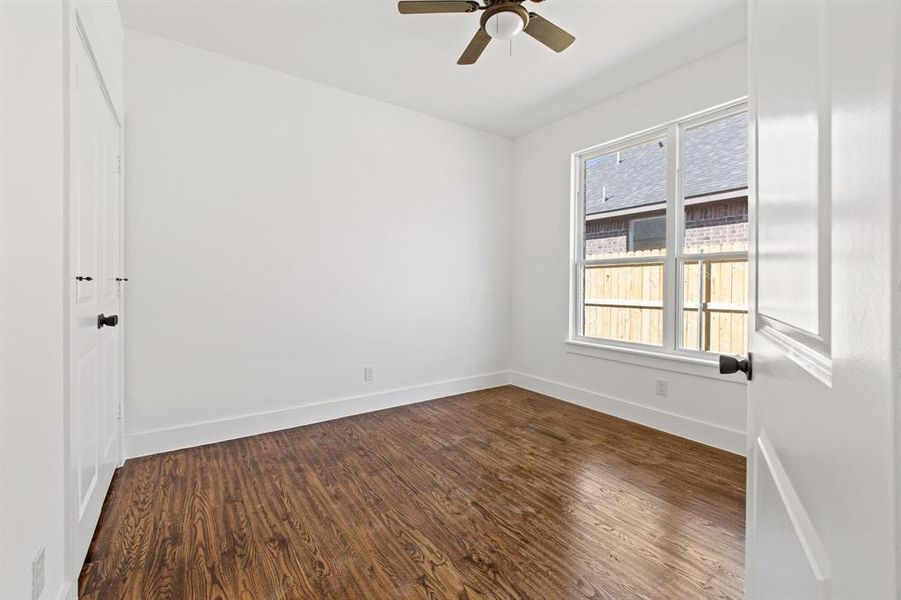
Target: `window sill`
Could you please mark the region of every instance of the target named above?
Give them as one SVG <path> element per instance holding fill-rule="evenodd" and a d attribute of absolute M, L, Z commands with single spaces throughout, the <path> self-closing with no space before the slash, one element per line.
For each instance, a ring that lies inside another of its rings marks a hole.
<path fill-rule="evenodd" d="M 726 383 L 747 384 L 745 379 L 741 374 L 731 375 L 720 375 L 718 368 L 718 359 L 685 355 L 639 348 L 618 346 L 580 340 L 565 340 L 564 349 L 567 353 L 598 358 L 611 361 L 635 365 L 707 378 Z"/>

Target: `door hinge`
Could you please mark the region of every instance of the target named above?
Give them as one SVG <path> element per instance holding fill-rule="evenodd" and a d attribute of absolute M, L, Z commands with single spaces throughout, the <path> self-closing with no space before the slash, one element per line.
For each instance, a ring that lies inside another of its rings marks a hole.
<path fill-rule="evenodd" d="M 123 167 L 122 158 L 121 154 L 117 155 L 116 166 L 115 164 L 116 171 L 119 175 L 123 173 Z"/>

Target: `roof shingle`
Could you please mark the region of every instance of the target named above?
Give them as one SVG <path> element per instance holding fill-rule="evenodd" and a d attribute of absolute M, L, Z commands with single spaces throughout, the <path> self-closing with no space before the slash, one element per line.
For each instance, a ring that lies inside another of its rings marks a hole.
<path fill-rule="evenodd" d="M 666 202 L 666 150 L 664 140 L 659 140 L 633 147 L 622 151 L 590 159 L 585 164 L 586 214 L 596 214 Z M 747 187 L 748 152 L 747 141 L 747 115 L 743 113 L 686 130 L 684 137 L 684 171 L 683 190 L 686 198 L 708 195 Z"/>

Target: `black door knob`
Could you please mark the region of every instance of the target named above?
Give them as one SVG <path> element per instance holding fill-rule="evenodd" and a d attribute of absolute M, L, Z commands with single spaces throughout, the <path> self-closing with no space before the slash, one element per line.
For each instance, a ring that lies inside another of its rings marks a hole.
<path fill-rule="evenodd" d="M 98 329 L 99 329 L 105 326 L 115 327 L 118 323 L 118 315 L 111 315 L 107 316 L 101 313 L 97 318 L 97 325 Z"/>
<path fill-rule="evenodd" d="M 749 352 L 747 357 L 743 358 L 727 355 L 719 355 L 719 370 L 720 374 L 732 374 L 740 371 L 746 374 L 748 380 L 752 380 L 752 354 Z"/>

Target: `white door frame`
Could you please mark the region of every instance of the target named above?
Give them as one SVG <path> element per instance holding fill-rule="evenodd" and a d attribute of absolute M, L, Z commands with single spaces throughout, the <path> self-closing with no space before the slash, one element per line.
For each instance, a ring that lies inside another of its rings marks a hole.
<path fill-rule="evenodd" d="M 95 51 L 100 45 L 92 42 L 100 39 L 92 23 L 89 10 L 82 0 L 72 0 L 64 4 L 64 128 L 65 132 L 64 187 L 64 270 L 63 290 L 64 323 L 63 408 L 64 488 L 65 562 L 64 580 L 67 586 L 66 598 L 78 598 L 78 580 L 82 566 L 81 558 L 75 556 L 75 531 L 78 508 L 76 482 L 71 475 L 72 454 L 71 449 L 71 365 L 69 348 L 71 343 L 71 305 L 69 297 L 69 285 L 75 274 L 71 272 L 69 245 L 71 237 L 70 224 L 71 202 L 74 194 L 72 170 L 78 144 L 73 144 L 72 107 L 75 101 L 76 87 L 75 66 L 80 44 L 84 46 L 95 70 L 104 97 L 119 129 L 119 142 L 120 156 L 124 154 L 124 116 L 112 99 L 104 71 Z M 119 364 L 121 390 L 118 408 L 119 430 L 118 466 L 124 465 L 124 359 Z M 121 248 L 120 265 L 124 265 L 124 169 L 120 169 L 119 179 Z M 124 356 L 124 328 L 120 334 L 120 345 Z M 124 317 L 124 296 L 120 300 L 121 311 L 120 320 Z M 120 284 L 120 291 L 126 286 Z"/>

